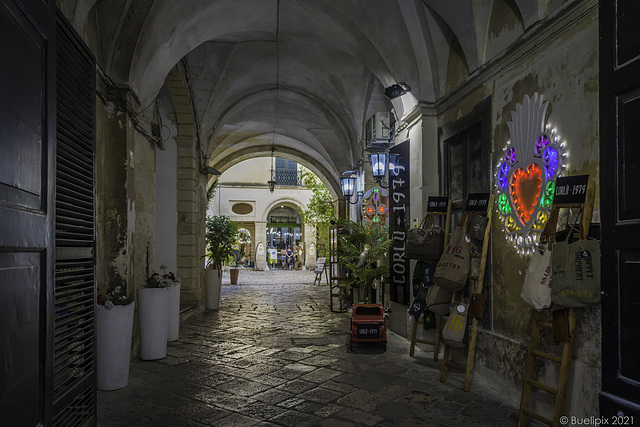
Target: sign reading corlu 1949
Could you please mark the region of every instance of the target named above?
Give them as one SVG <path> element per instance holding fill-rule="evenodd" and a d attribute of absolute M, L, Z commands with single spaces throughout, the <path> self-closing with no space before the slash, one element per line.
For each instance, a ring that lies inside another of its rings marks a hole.
<path fill-rule="evenodd" d="M 405 141 L 391 148 L 389 152 L 399 154 L 399 161 L 395 169 L 389 171 L 389 218 L 390 236 L 393 242 L 390 251 L 390 299 L 395 302 L 409 305 L 411 284 L 410 275 L 410 263 L 405 253 L 406 234 L 409 224 L 410 211 L 409 150 L 409 141 Z"/>

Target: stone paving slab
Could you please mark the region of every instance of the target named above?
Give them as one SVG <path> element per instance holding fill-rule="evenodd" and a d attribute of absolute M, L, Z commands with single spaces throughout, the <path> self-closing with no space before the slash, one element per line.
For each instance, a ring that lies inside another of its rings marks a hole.
<path fill-rule="evenodd" d="M 389 332 L 387 350 L 378 344 L 348 346 L 349 321 L 347 313 L 332 313 L 329 309 L 329 288 L 325 285 L 313 286 L 315 275 L 312 271 L 266 271 L 241 270 L 238 284 L 232 285 L 224 277 L 219 310 L 208 310 L 193 316 L 180 325 L 180 339 L 168 344 L 167 357 L 156 361 L 132 360 L 128 386 L 120 390 L 98 393 L 98 425 L 106 427 L 137 426 L 393 426 L 516 426 L 518 409 L 481 383 L 472 383 L 470 393 L 462 391 L 463 375 L 451 372 L 445 383 L 440 383 L 440 363 L 431 361 L 432 354 L 416 349 L 416 357 L 409 357 L 409 342 L 404 338 Z"/>

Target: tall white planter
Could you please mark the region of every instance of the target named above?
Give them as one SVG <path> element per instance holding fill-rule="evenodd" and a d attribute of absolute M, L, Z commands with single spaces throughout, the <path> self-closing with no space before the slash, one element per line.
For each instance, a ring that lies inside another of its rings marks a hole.
<path fill-rule="evenodd" d="M 179 325 L 180 321 L 179 317 L 180 311 L 180 283 L 177 283 L 167 289 L 169 293 L 168 322 L 168 328 L 167 341 L 174 341 L 179 339 Z"/>
<path fill-rule="evenodd" d="M 205 289 L 206 293 L 205 306 L 206 309 L 219 309 L 219 303 L 221 290 L 222 274 L 222 270 L 206 269 L 205 272 Z"/>
<path fill-rule="evenodd" d="M 143 360 L 154 360 L 166 357 L 168 330 L 169 289 L 164 288 L 142 288 L 138 289 L 138 313 L 140 333 L 140 358 Z"/>
<path fill-rule="evenodd" d="M 115 390 L 125 388 L 128 384 L 134 313 L 134 303 L 126 305 L 116 305 L 109 309 L 101 305 L 96 308 L 97 351 L 97 389 L 102 390 Z"/>

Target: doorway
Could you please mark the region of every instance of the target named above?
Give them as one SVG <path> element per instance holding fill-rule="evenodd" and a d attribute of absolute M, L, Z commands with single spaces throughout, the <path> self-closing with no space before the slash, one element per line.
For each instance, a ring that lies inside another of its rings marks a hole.
<path fill-rule="evenodd" d="M 267 244 L 268 248 L 275 248 L 278 252 L 278 259 L 277 268 L 285 268 L 286 261 L 286 257 L 285 253 L 288 248 L 291 248 L 297 258 L 303 241 L 301 217 L 294 208 L 286 206 L 280 206 L 271 210 L 268 215 L 267 230 Z M 296 264 L 298 260 L 295 258 Z"/>

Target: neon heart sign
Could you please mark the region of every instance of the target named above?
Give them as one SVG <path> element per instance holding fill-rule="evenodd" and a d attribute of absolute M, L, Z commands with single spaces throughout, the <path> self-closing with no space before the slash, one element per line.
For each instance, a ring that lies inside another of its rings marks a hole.
<path fill-rule="evenodd" d="M 564 161 L 566 155 L 562 148 L 565 143 L 560 143 L 560 139 L 555 130 L 544 124 L 546 112 L 549 102 L 542 100 L 542 96 L 535 93 L 532 97 L 525 95 L 522 104 L 516 104 L 516 111 L 511 112 L 512 121 L 507 123 L 511 139 L 505 148 L 503 157 L 497 165 L 496 180 L 497 194 L 497 209 L 504 226 L 506 238 L 512 241 L 519 252 L 530 253 L 534 248 L 547 220 L 552 204 L 556 181 L 565 166 Z"/>

